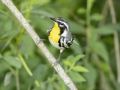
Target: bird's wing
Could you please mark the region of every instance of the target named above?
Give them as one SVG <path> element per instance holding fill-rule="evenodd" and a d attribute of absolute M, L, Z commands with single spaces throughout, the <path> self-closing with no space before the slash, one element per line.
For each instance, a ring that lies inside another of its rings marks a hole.
<path fill-rule="evenodd" d="M 74 37 L 70 31 L 67 35 L 68 37 L 69 35 L 69 40 L 71 40 L 71 38 L 74 38 Z M 78 45 L 79 45 L 77 41 L 74 39 L 73 40 L 73 44 L 74 43 Z"/>
<path fill-rule="evenodd" d="M 46 33 L 50 34 L 50 32 L 52 29 L 52 27 L 46 31 L 48 32 Z"/>

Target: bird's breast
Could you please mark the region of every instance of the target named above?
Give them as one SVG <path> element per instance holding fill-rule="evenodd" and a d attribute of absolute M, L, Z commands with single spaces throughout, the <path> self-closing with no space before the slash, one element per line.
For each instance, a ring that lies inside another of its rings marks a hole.
<path fill-rule="evenodd" d="M 49 35 L 49 39 L 51 39 L 54 43 L 58 43 L 58 42 L 60 38 L 60 28 L 58 26 L 54 26 L 51 31 Z"/>

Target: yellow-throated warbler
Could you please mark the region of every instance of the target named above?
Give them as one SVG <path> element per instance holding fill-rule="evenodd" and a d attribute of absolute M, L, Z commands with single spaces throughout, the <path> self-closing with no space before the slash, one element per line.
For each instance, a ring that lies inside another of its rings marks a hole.
<path fill-rule="evenodd" d="M 60 53 L 58 59 L 59 62 L 61 54 L 62 53 L 64 49 L 71 47 L 70 46 L 73 42 L 77 44 L 78 44 L 74 39 L 74 38 L 71 32 L 70 31 L 69 25 L 67 21 L 64 19 L 60 17 L 56 18 L 49 18 L 54 21 L 54 26 L 48 30 L 47 31 L 49 35 L 48 37 L 51 44 L 55 47 L 59 49 L 60 49 Z"/>

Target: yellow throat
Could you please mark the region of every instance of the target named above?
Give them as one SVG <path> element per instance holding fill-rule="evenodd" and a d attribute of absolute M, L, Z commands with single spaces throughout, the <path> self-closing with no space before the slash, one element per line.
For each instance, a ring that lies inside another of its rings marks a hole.
<path fill-rule="evenodd" d="M 57 23 L 55 21 L 55 23 L 49 35 L 49 37 L 54 43 L 58 43 L 59 38 L 60 40 L 60 34 L 59 36 L 60 32 L 60 29 Z"/>

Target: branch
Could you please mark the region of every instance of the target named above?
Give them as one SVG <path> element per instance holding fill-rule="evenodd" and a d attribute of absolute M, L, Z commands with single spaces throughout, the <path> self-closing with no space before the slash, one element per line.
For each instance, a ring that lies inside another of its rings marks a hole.
<path fill-rule="evenodd" d="M 108 14 L 108 9 L 109 9 L 107 0 L 106 0 L 104 5 L 103 8 L 102 13 L 103 19 L 99 22 L 98 26 L 100 27 L 103 26 L 106 20 L 106 18 Z"/>
<path fill-rule="evenodd" d="M 120 53 L 119 49 L 120 51 L 119 46 L 119 41 L 118 32 L 116 31 L 114 31 L 114 39 L 115 53 L 116 60 L 117 70 L 117 80 L 119 84 L 120 82 L 120 55 L 119 57 Z M 114 24 L 116 24 L 116 17 L 114 8 L 113 1 L 112 0 L 108 0 L 108 5 L 109 3 L 110 12 L 113 25 Z"/>
<path fill-rule="evenodd" d="M 11 0 L 2 0 L 3 3 L 9 8 L 19 21 L 24 27 L 29 34 L 32 38 L 35 43 L 42 51 L 46 57 L 53 66 L 54 68 L 63 80 L 66 85 L 71 89 L 69 90 L 78 90 L 69 77 L 65 72 L 60 65 L 60 64 L 53 65 L 56 61 L 56 60 L 50 52 L 46 47 L 43 42 L 40 42 L 40 38 L 39 37 L 36 33 L 35 31 L 29 24 L 25 19 L 23 16 L 12 2 Z"/>

